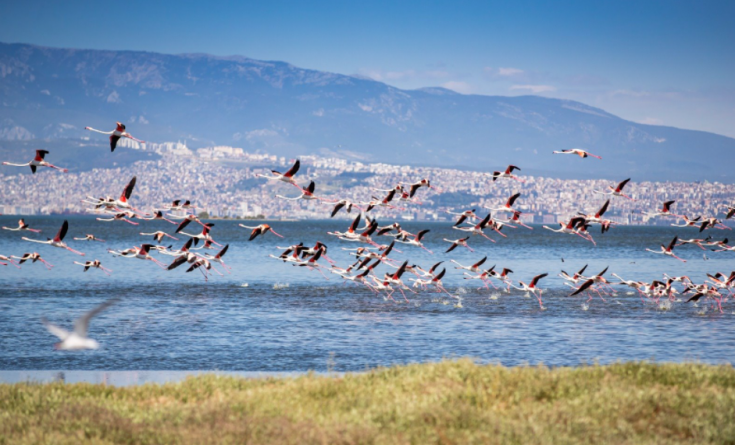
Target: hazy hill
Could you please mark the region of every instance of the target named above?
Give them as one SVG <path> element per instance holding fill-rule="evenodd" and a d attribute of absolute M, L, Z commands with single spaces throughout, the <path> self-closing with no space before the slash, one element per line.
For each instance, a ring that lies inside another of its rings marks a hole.
<path fill-rule="evenodd" d="M 735 157 L 735 139 L 709 133 L 634 123 L 578 102 L 530 96 L 514 97 L 462 95 L 438 87 L 407 91 L 368 79 L 298 68 L 287 63 L 254 60 L 244 57 L 217 57 L 201 54 L 169 55 L 143 52 L 58 49 L 0 42 L 0 149 L 9 145 L 3 141 L 92 137 L 81 129 L 87 125 L 106 130 L 112 129 L 116 120 L 124 121 L 133 135 L 154 142 L 186 140 L 190 147 L 221 144 L 257 149 L 291 157 L 302 153 L 335 153 L 347 158 L 396 163 L 451 166 L 492 170 L 514 162 L 526 172 L 563 177 L 600 177 L 663 180 L 714 180 L 734 182 L 730 161 Z M 582 147 L 603 156 L 604 161 L 550 155 L 553 149 Z"/>

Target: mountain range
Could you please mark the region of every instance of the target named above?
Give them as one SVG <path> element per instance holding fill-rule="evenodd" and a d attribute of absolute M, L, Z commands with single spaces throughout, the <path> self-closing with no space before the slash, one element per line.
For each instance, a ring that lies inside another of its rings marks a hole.
<path fill-rule="evenodd" d="M 256 60 L 241 56 L 221 57 L 203 54 L 170 55 L 146 52 L 61 49 L 0 42 L 0 151 L 11 151 L 19 145 L 76 145 L 82 136 L 101 143 L 95 149 L 103 150 L 105 137 L 83 131 L 85 126 L 111 131 L 116 121 L 124 122 L 132 135 L 151 142 L 186 141 L 190 148 L 218 145 L 230 145 L 290 157 L 314 153 L 372 162 L 453 167 L 493 171 L 515 163 L 526 173 L 564 178 L 600 178 L 646 180 L 707 180 L 731 183 L 735 178 L 730 162 L 735 158 L 735 139 L 711 133 L 635 123 L 579 102 L 533 96 L 492 96 L 460 94 L 443 88 L 403 90 L 370 79 L 300 68 L 283 62 Z M 600 160 L 550 154 L 553 150 L 581 147 L 604 158 Z M 78 150 L 78 157 L 89 160 L 89 147 Z"/>

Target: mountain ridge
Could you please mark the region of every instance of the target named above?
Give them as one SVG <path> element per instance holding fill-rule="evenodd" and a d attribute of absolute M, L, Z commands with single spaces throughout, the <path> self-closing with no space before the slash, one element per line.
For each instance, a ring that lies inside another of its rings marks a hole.
<path fill-rule="evenodd" d="M 636 177 L 654 180 L 715 180 L 732 183 L 733 175 L 724 163 L 711 162 L 735 154 L 735 139 L 706 132 L 634 123 L 582 102 L 533 96 L 500 96 L 466 95 L 436 86 L 406 91 L 371 79 L 296 67 L 283 61 L 263 61 L 242 56 L 219 56 L 197 53 L 172 55 L 140 51 L 66 49 L 0 42 L 0 148 L 3 139 L 96 138 L 82 130 L 86 126 L 110 130 L 115 121 L 124 121 L 134 136 L 156 142 L 186 140 L 194 148 L 211 145 L 230 145 L 292 157 L 304 154 L 328 152 L 346 158 L 412 165 L 464 165 L 479 169 L 498 170 L 513 162 L 525 169 L 553 172 L 560 177 Z M 604 164 L 594 164 L 592 160 L 550 155 L 552 150 L 581 147 L 604 157 Z"/>

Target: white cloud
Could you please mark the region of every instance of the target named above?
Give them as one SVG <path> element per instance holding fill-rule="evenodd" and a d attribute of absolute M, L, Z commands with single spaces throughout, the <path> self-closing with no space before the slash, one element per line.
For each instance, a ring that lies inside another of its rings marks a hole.
<path fill-rule="evenodd" d="M 519 75 L 524 73 L 524 71 L 520 69 L 508 67 L 501 67 L 497 69 L 497 71 L 498 75 L 507 77 L 511 77 Z"/>
<path fill-rule="evenodd" d="M 513 85 L 508 89 L 511 91 L 527 91 L 536 94 L 547 92 L 553 92 L 557 90 L 556 87 L 549 85 Z"/>
<path fill-rule="evenodd" d="M 459 81 L 448 81 L 441 85 L 443 87 L 450 90 L 463 94 L 471 94 L 473 91 L 473 87 L 469 84 L 465 82 Z"/>

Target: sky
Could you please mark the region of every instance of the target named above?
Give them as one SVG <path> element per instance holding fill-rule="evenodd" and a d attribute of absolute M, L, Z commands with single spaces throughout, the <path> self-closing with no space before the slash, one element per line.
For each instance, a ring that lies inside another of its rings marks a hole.
<path fill-rule="evenodd" d="M 134 50 L 168 53 L 206 53 L 218 55 L 243 55 L 257 59 L 286 61 L 300 67 L 351 75 L 363 75 L 406 90 L 437 85 L 466 94 L 501 95 L 535 95 L 576 100 L 636 122 L 715 132 L 735 138 L 735 26 L 735 1 L 624 1 L 392 1 L 288 1 L 234 2 L 165 0 L 112 2 L 96 1 L 0 1 L 0 41 L 70 48 Z"/>

